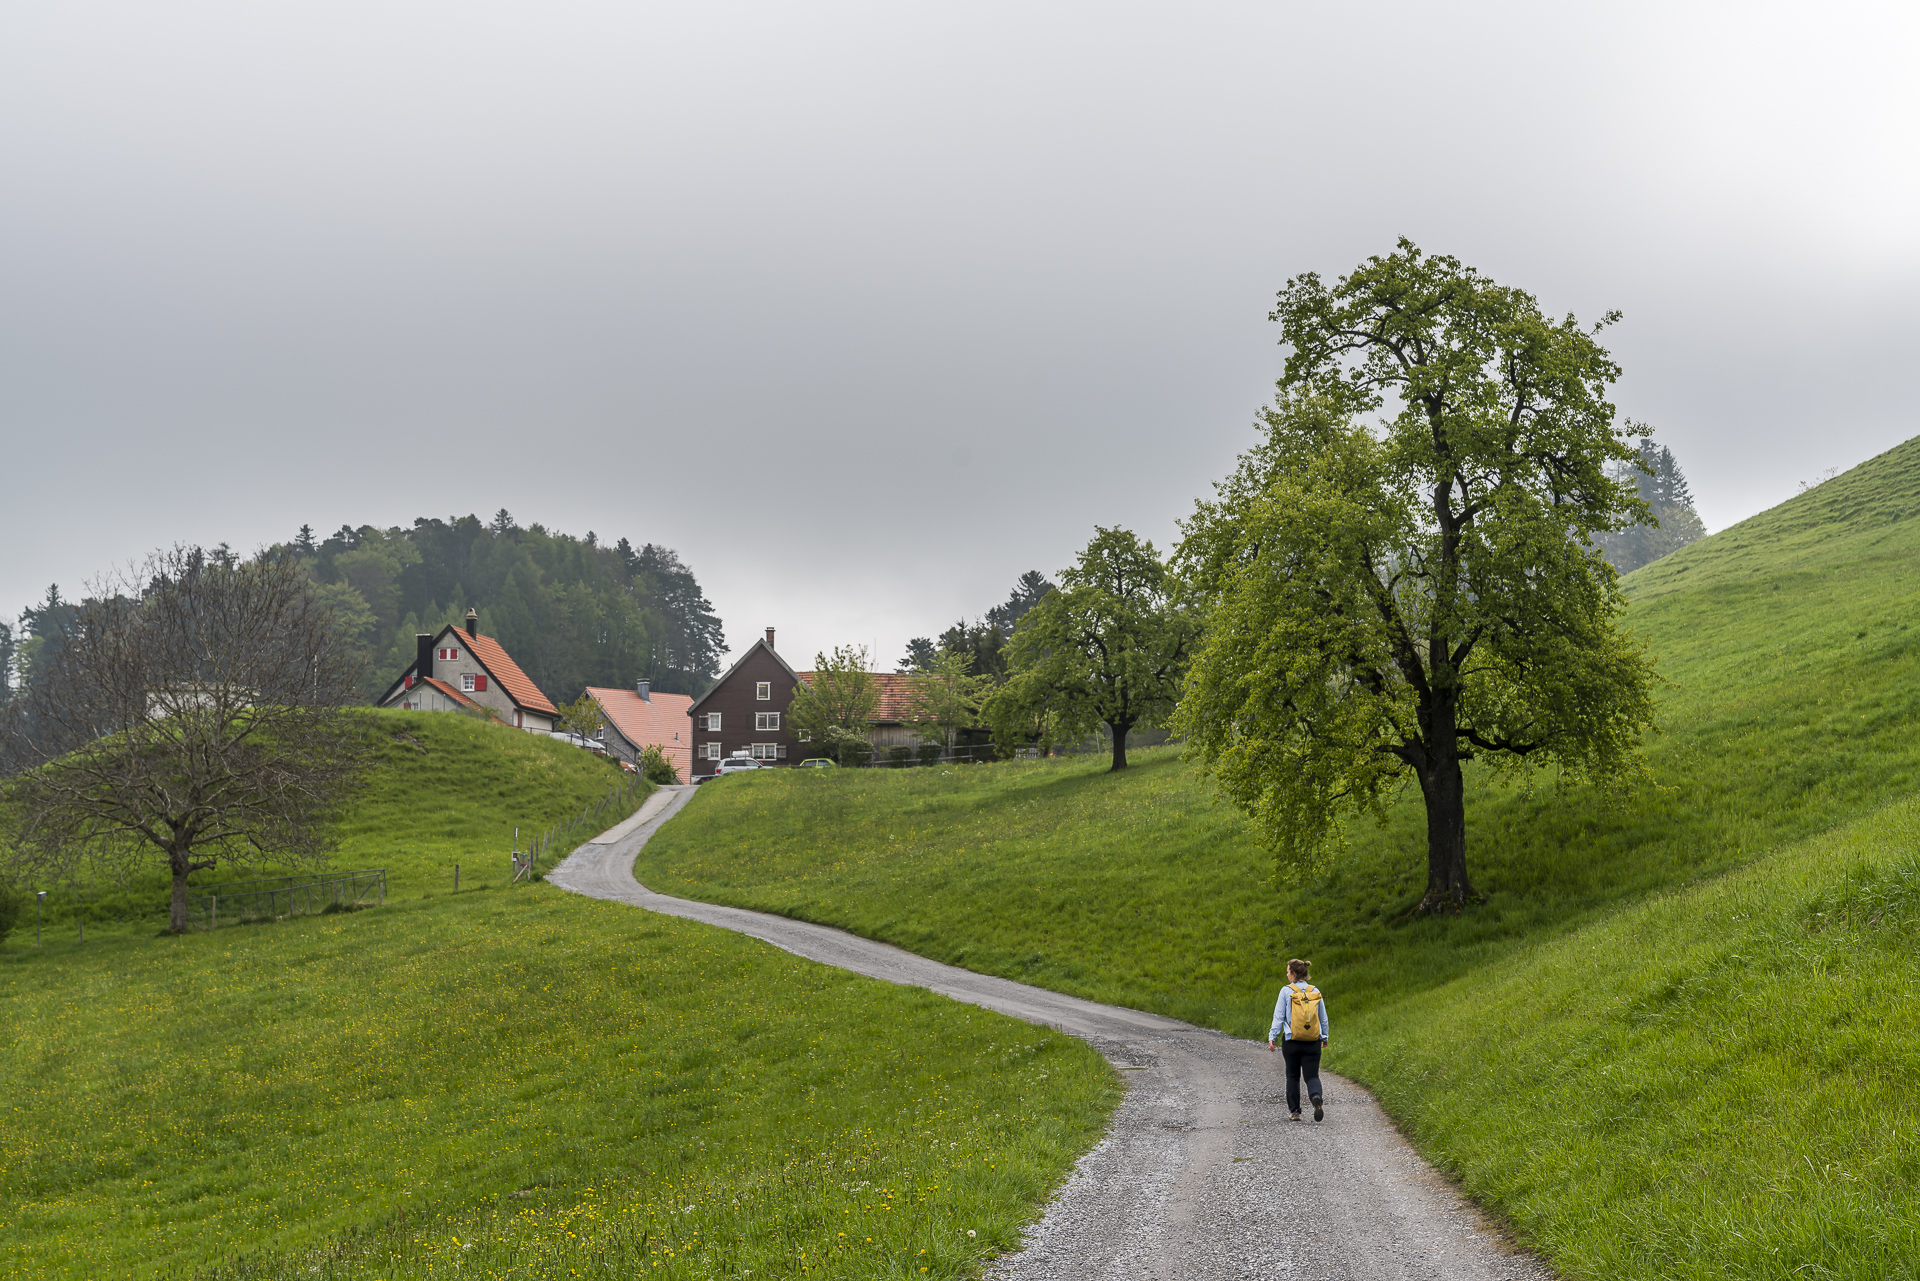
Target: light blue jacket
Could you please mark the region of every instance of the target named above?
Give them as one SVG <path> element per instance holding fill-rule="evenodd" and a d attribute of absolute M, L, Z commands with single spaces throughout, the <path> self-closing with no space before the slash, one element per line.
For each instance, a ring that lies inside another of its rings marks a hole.
<path fill-rule="evenodd" d="M 1303 981 L 1282 988 L 1278 996 L 1268 1042 L 1291 1041 L 1290 1001 L 1288 996 L 1293 990 L 1306 991 L 1313 987 L 1310 983 Z M 1330 1021 L 1325 997 L 1322 993 L 1318 1008 L 1320 1039 L 1324 1041 L 1330 1036 Z"/>

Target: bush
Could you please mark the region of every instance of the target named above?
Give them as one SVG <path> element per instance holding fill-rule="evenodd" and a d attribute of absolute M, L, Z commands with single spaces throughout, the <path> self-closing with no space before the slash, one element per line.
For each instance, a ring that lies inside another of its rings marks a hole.
<path fill-rule="evenodd" d="M 914 757 L 914 750 L 910 747 L 901 745 L 891 747 L 888 751 L 888 763 L 893 766 L 905 766 L 911 763 Z"/>
<path fill-rule="evenodd" d="M 640 772 L 647 781 L 656 785 L 677 785 L 680 781 L 672 764 L 668 759 L 658 745 L 649 745 L 643 748 L 640 760 Z"/>
<path fill-rule="evenodd" d="M 941 758 L 944 749 L 942 743 L 928 742 L 920 745 L 917 750 L 918 757 L 920 764 L 929 766 L 937 763 Z"/>

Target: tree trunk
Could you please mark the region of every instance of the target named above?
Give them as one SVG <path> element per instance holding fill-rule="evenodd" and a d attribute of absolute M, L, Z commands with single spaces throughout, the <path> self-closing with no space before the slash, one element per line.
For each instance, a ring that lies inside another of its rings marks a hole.
<path fill-rule="evenodd" d="M 188 875 L 191 868 L 189 857 L 177 851 L 170 852 L 169 861 L 172 873 L 172 888 L 169 931 L 177 935 L 188 930 L 187 884 Z"/>
<path fill-rule="evenodd" d="M 1417 910 L 1421 915 L 1450 911 L 1457 914 L 1468 898 L 1477 898 L 1467 876 L 1465 853 L 1465 816 L 1463 776 L 1458 752 L 1442 749 L 1419 774 L 1427 815 L 1429 876 L 1426 890 Z"/>
<path fill-rule="evenodd" d="M 1130 731 L 1132 722 L 1118 723 L 1109 722 L 1109 727 L 1112 738 L 1112 762 L 1110 772 L 1120 771 L 1127 768 L 1126 745 L 1126 737 Z"/>

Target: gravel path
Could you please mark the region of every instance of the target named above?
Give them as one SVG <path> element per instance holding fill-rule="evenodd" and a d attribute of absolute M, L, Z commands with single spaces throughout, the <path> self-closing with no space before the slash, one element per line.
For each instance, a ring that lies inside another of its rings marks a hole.
<path fill-rule="evenodd" d="M 920 987 L 1086 1039 L 1119 1068 L 1129 1087 L 1104 1140 L 1081 1160 L 1018 1254 L 1001 1259 L 987 1273 L 997 1281 L 1219 1281 L 1277 1277 L 1293 1281 L 1394 1281 L 1412 1279 L 1551 1281 L 1551 1273 L 1536 1259 L 1508 1248 L 1477 1211 L 1407 1145 L 1367 1092 L 1340 1077 L 1323 1074 L 1328 1119 L 1322 1124 L 1286 1120 L 1280 1059 L 1258 1044 L 1150 1014 L 1098 1004 L 940 964 L 881 943 L 789 918 L 661 896 L 636 883 L 631 870 L 637 850 L 692 796 L 687 786 L 611 842 L 584 844 L 546 878 L 562 888 L 736 930 L 813 960 L 893 982 Z"/>

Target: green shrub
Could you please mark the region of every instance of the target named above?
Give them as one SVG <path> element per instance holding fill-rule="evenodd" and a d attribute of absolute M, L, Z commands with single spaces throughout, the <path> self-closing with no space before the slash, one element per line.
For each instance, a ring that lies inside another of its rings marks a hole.
<path fill-rule="evenodd" d="M 677 785 L 680 781 L 673 766 L 658 745 L 648 745 L 643 749 L 640 760 L 641 774 L 647 781 L 656 785 Z"/>

